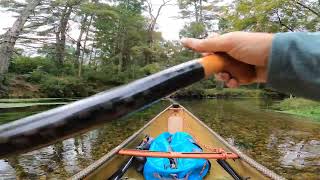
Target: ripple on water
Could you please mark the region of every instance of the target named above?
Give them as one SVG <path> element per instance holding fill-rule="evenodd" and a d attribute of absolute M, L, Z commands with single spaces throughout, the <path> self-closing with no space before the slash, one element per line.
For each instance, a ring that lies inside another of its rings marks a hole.
<path fill-rule="evenodd" d="M 271 105 L 265 106 L 265 99 L 253 99 L 243 100 L 231 99 L 229 100 L 217 99 L 211 100 L 189 101 L 182 102 L 186 107 L 203 121 L 210 127 L 225 138 L 230 143 L 236 146 L 245 153 L 260 163 L 279 174 L 289 179 L 320 179 L 320 147 L 319 143 L 320 139 L 320 123 L 304 118 L 274 112 L 265 110 Z"/>
<path fill-rule="evenodd" d="M 4 179 L 66 179 L 83 169 L 115 147 L 145 124 L 149 120 L 164 109 L 169 104 L 166 102 L 160 102 L 155 104 L 149 108 L 125 118 L 121 120 L 109 122 L 97 129 L 75 137 L 65 140 L 44 148 L 16 156 L 8 158 L 8 162 L 0 159 L 0 180 L 4 177 Z M 35 112 L 39 112 L 39 108 L 33 108 L 30 113 L 30 108 L 24 110 L 20 109 L 23 112 L 27 111 L 28 115 Z M 18 113 L 9 117 L 12 119 L 21 118 Z M 7 118 L 0 113 L 0 118 Z"/>
<path fill-rule="evenodd" d="M 307 142 L 301 141 L 297 143 L 289 139 L 285 143 L 278 145 L 278 149 L 282 154 L 282 156 L 280 160 L 282 166 L 287 167 L 293 167 L 299 169 L 310 166 L 320 166 L 320 145 L 320 141 L 316 140 L 312 140 Z M 318 159 L 319 161 L 314 161 Z"/>
<path fill-rule="evenodd" d="M 303 121 L 297 119 L 292 116 L 287 116 L 283 114 L 268 112 L 264 110 L 264 100 L 259 99 L 249 100 L 208 100 L 188 101 L 182 102 L 186 107 L 214 130 L 227 139 L 228 142 L 236 146 L 259 162 L 278 173 L 290 179 L 319 179 L 320 175 L 320 123 L 315 123 L 307 120 Z M 141 112 L 120 121 L 113 121 L 100 128 L 81 135 L 32 152 L 9 158 L 9 162 L 0 159 L 0 177 L 6 177 L 5 179 L 27 178 L 32 179 L 38 179 L 41 177 L 46 177 L 50 179 L 63 179 L 86 167 L 95 160 L 99 158 L 116 146 L 142 126 L 151 118 L 165 108 L 168 104 L 164 103 L 155 105 Z M 35 111 L 39 111 L 39 109 L 31 109 Z"/>
<path fill-rule="evenodd" d="M 14 174 L 15 172 L 15 170 L 4 160 L 0 160 L 0 173 L 1 177 L 0 179 L 3 179 L 1 178 L 8 180 L 14 180 L 17 178 L 11 174 Z"/>

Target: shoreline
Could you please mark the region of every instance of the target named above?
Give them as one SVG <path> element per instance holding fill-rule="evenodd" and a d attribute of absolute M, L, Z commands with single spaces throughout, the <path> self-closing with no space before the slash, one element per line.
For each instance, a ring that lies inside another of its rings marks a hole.
<path fill-rule="evenodd" d="M 272 106 L 271 109 L 277 112 L 279 112 L 293 115 L 303 117 L 307 117 L 315 120 L 316 121 L 320 122 L 320 103 L 316 101 L 309 100 L 301 98 L 287 98 Z"/>

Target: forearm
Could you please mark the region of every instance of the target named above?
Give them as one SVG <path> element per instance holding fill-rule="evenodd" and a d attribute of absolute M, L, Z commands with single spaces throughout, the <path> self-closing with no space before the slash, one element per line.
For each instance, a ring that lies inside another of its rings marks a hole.
<path fill-rule="evenodd" d="M 276 34 L 273 41 L 271 53 L 269 59 L 268 72 L 268 76 L 267 81 L 269 86 L 283 92 L 291 93 L 295 95 L 313 99 L 320 100 L 320 32 L 316 33 L 282 33 Z"/>

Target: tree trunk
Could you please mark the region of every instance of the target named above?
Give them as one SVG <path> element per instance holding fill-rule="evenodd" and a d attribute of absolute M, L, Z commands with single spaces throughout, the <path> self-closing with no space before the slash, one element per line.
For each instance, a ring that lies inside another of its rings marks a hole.
<path fill-rule="evenodd" d="M 81 27 L 79 36 L 77 40 L 77 44 L 75 54 L 75 60 L 74 64 L 75 68 L 79 68 L 79 63 L 81 51 L 81 46 L 82 38 L 86 28 L 87 19 L 88 15 L 86 13 L 81 22 Z"/>
<path fill-rule="evenodd" d="M 120 74 L 123 70 L 123 56 L 124 42 L 124 38 L 122 37 L 120 41 L 120 51 L 118 59 L 118 73 Z"/>
<path fill-rule="evenodd" d="M 34 10 L 41 2 L 41 0 L 34 0 L 27 4 L 27 5 L 13 25 L 2 37 L 0 49 L 0 76 L 1 76 L 8 71 L 9 63 L 14 51 L 14 47 L 17 39 L 21 32 L 22 32 L 24 25 Z"/>
<path fill-rule="evenodd" d="M 152 8 L 151 1 L 146 1 L 148 5 L 149 8 L 148 11 L 151 21 L 148 27 L 148 37 L 147 42 L 149 50 L 148 51 L 144 53 L 145 59 L 145 64 L 153 63 L 152 62 L 152 53 L 150 53 L 153 47 L 154 37 L 154 33 L 157 22 L 159 17 L 162 10 L 171 0 L 166 0 L 168 1 L 163 0 L 163 2 L 158 9 L 156 14 L 154 17 L 152 10 L 153 12 Z"/>
<path fill-rule="evenodd" d="M 84 62 L 84 58 L 85 54 L 86 46 L 89 34 L 91 23 L 92 25 L 93 16 L 93 14 L 90 19 L 89 23 L 86 29 L 86 37 L 85 37 L 83 50 L 81 60 L 79 64 L 78 75 L 78 77 L 81 77 L 82 73 L 82 67 Z"/>
<path fill-rule="evenodd" d="M 199 17 L 200 15 L 199 20 L 202 24 L 203 22 L 203 11 L 202 0 L 199 0 Z"/>
<path fill-rule="evenodd" d="M 65 56 L 65 52 L 66 36 L 67 27 L 69 19 L 73 9 L 73 7 L 71 6 L 66 5 L 62 13 L 58 30 L 56 33 L 56 60 L 59 65 L 63 65 L 64 60 Z"/>
<path fill-rule="evenodd" d="M 195 0 L 194 4 L 195 12 L 195 19 L 198 24 L 199 21 L 199 8 L 197 3 Z"/>
<path fill-rule="evenodd" d="M 94 67 L 93 67 L 96 72 L 98 65 L 97 59 L 96 56 L 97 58 L 96 54 L 97 56 L 97 51 L 94 51 L 94 55 L 93 56 L 92 55 L 90 59 L 92 60 L 93 58 L 93 61 Z"/>
<path fill-rule="evenodd" d="M 121 24 L 119 27 L 118 34 L 117 42 L 115 52 L 116 57 L 117 55 L 117 65 L 118 73 L 121 73 L 124 69 L 123 65 L 124 55 L 125 47 L 124 49 L 125 43 L 125 42 L 127 38 L 126 28 Z"/>
<path fill-rule="evenodd" d="M 96 52 L 94 48 L 95 46 L 94 42 L 95 44 L 95 38 L 92 43 L 92 46 L 90 51 L 89 60 L 89 65 L 90 65 L 93 63 L 92 60 L 94 58 L 96 57 L 92 56 L 96 54 L 93 52 Z"/>

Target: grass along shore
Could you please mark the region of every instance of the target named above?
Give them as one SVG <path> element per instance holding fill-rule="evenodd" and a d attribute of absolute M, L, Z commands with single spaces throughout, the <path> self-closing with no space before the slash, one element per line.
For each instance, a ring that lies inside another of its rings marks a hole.
<path fill-rule="evenodd" d="M 260 89 L 240 88 L 234 88 L 236 89 L 228 88 L 219 89 L 215 88 L 187 88 L 180 90 L 174 94 L 172 96 L 176 98 L 191 98 L 200 99 L 221 98 L 260 98 L 264 97 L 275 98 L 283 98 L 284 95 L 270 90 L 264 89 Z"/>
<path fill-rule="evenodd" d="M 289 99 L 285 99 L 278 104 L 274 105 L 273 108 L 274 109 L 284 113 L 292 114 L 302 116 L 309 117 L 317 120 L 320 121 L 320 102 L 313 101 L 301 98 L 287 98 Z"/>

